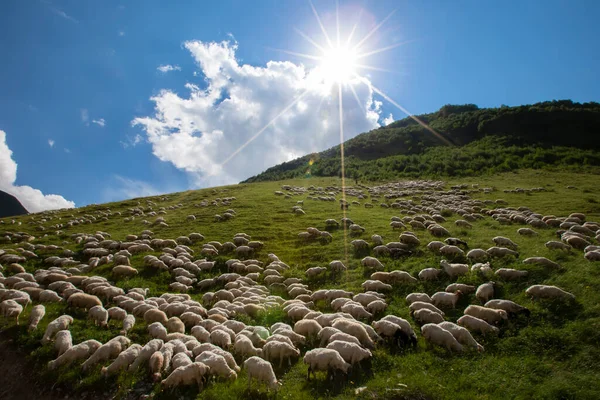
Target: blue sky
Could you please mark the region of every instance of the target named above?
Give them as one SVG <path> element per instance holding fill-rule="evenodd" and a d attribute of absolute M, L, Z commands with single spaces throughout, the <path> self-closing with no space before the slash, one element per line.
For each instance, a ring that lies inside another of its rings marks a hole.
<path fill-rule="evenodd" d="M 302 33 L 324 48 L 328 45 L 308 1 L 161 1 L 7 0 L 0 3 L 0 24 L 5 32 L 0 38 L 0 188 L 16 195 L 31 211 L 116 200 L 138 196 L 237 182 L 276 164 L 309 152 L 322 150 L 339 142 L 337 87 L 319 61 L 284 52 L 321 55 Z M 405 115 L 372 90 L 376 87 L 414 114 L 436 111 L 444 104 L 476 103 L 481 107 L 524 104 L 547 100 L 598 101 L 600 60 L 598 48 L 600 3 L 596 1 L 521 1 L 497 2 L 461 1 L 339 1 L 340 36 L 343 43 L 356 23 L 352 41 L 354 45 L 387 17 L 385 23 L 360 46 L 363 54 L 387 47 L 391 49 L 362 58 L 359 62 L 388 71 L 357 69 L 358 76 L 343 82 L 344 133 L 347 138 L 401 117 Z M 335 0 L 314 0 L 314 6 L 334 43 L 336 39 Z M 242 146 L 258 132 L 263 132 L 246 146 Z"/>

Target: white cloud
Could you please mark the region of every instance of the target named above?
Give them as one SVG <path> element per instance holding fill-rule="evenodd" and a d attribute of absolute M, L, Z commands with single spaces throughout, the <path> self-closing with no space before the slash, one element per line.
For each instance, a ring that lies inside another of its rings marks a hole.
<path fill-rule="evenodd" d="M 137 134 L 132 138 L 128 136 L 126 137 L 126 141 L 122 141 L 118 142 L 124 147 L 122 148 L 127 148 L 131 146 L 134 147 L 138 144 L 143 141 L 143 137 L 139 134 Z"/>
<path fill-rule="evenodd" d="M 48 143 L 50 147 L 54 147 L 55 141 L 51 139 L 50 140 L 49 138 Z"/>
<path fill-rule="evenodd" d="M 239 65 L 234 55 L 238 44 L 192 41 L 185 43 L 185 48 L 190 51 L 205 78 L 206 89 L 188 83 L 189 96 L 182 97 L 170 90 L 163 90 L 150 99 L 156 103 L 154 115 L 134 119 L 131 124 L 143 127 L 156 157 L 188 172 L 198 185 L 203 186 L 237 182 L 276 164 L 289 160 L 295 156 L 322 150 L 340 143 L 337 89 L 323 81 L 319 68 L 308 69 L 295 63 L 270 61 L 264 66 Z M 379 126 L 380 103 L 373 100 L 373 92 L 367 79 L 353 81 L 358 103 L 349 87 L 343 89 L 344 130 L 346 139 Z M 271 121 L 271 125 L 250 144 L 224 165 L 220 165 Z M 292 102 L 301 96 L 301 100 L 282 113 Z"/>
<path fill-rule="evenodd" d="M 81 121 L 85 124 L 89 126 L 89 112 L 87 109 L 83 108 L 81 109 L 80 110 L 80 115 Z"/>
<path fill-rule="evenodd" d="M 75 203 L 67 200 L 62 196 L 53 194 L 45 195 L 39 190 L 28 186 L 15 186 L 15 182 L 17 177 L 17 164 L 12 158 L 12 152 L 9 148 L 6 142 L 6 133 L 0 129 L 0 189 L 16 197 L 29 212 L 38 212 L 46 210 L 65 208 L 71 208 L 75 206 Z"/>
<path fill-rule="evenodd" d="M 383 120 L 383 125 L 386 126 L 390 124 L 395 121 L 394 120 L 393 115 L 390 113 L 388 117 Z"/>
<path fill-rule="evenodd" d="M 105 120 L 102 118 L 101 118 L 97 120 L 96 119 L 92 120 L 92 123 L 99 125 L 100 127 L 104 127 L 105 125 Z"/>
<path fill-rule="evenodd" d="M 177 65 L 172 65 L 166 64 L 168 65 L 159 65 L 161 66 L 157 67 L 157 70 L 163 73 L 166 73 L 172 71 L 181 71 L 181 68 Z"/>
<path fill-rule="evenodd" d="M 143 181 L 129 178 L 114 174 L 109 185 L 103 192 L 103 200 L 106 202 L 118 201 L 128 199 L 140 197 L 146 197 L 166 193 L 166 191 L 162 191 L 153 186 L 153 185 Z"/>
<path fill-rule="evenodd" d="M 124 31 L 120 31 L 119 30 L 118 35 L 121 37 L 125 36 L 125 32 Z"/>
<path fill-rule="evenodd" d="M 67 154 L 71 153 L 71 150 L 67 148 L 64 148 L 65 153 L 69 153 Z"/>
<path fill-rule="evenodd" d="M 46 4 L 51 11 L 57 15 L 63 18 L 71 21 L 75 23 L 79 23 L 79 21 L 66 13 L 62 10 L 59 9 L 54 6 L 53 5 L 51 1 L 47 0 L 42 0 L 42 3 Z"/>

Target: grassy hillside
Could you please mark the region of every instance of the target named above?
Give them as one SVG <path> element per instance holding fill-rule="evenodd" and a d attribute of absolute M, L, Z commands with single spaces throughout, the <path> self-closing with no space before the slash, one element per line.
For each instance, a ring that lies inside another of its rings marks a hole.
<path fill-rule="evenodd" d="M 528 168 L 600 166 L 600 103 L 580 103 L 563 100 L 513 107 L 488 108 L 480 109 L 475 105 L 448 105 L 433 113 L 417 116 L 445 138 L 446 144 L 409 117 L 375 130 L 361 134 L 345 142 L 346 176 L 369 181 L 405 177 L 467 176 L 474 174 L 486 174 Z M 320 153 L 311 154 L 271 168 L 260 174 L 245 181 L 251 182 L 297 178 L 307 175 L 314 176 L 341 176 L 340 147 L 336 146 Z"/>
<path fill-rule="evenodd" d="M 461 216 L 447 211 L 447 222 L 443 223 L 453 236 L 466 240 L 471 248 L 490 248 L 493 244 L 491 238 L 498 235 L 509 237 L 519 245 L 519 259 L 492 259 L 493 270 L 504 267 L 530 271 L 526 279 L 514 283 L 497 279 L 496 297 L 515 301 L 531 310 L 530 317 L 514 317 L 504 324 L 498 337 L 473 335 L 487 349 L 482 353 L 453 354 L 425 342 L 409 312 L 404 296 L 413 292 L 435 293 L 453 281 L 443 274 L 439 281 L 395 285 L 385 297 L 389 306 L 384 313 L 398 315 L 410 320 L 419 338 L 416 350 L 401 350 L 380 344 L 375 351 L 371 367 L 355 368 L 347 379 L 330 383 L 322 372 L 317 379 L 306 380 L 307 366 L 300 361 L 275 371 L 282 385 L 276 398 L 297 399 L 332 397 L 341 399 L 370 398 L 466 399 L 547 398 L 600 398 L 600 346 L 600 285 L 599 264 L 586 261 L 581 250 L 566 252 L 548 250 L 543 243 L 557 239 L 554 229 L 537 229 L 539 237 L 523 237 L 515 232 L 525 224 L 502 225 L 488 215 L 474 223 L 472 229 L 459 228 L 454 223 Z M 29 273 L 49 266 L 42 260 L 51 255 L 60 255 L 66 248 L 75 251 L 74 258 L 84 263 L 89 259 L 82 254 L 83 245 L 74 243 L 72 234 L 102 231 L 111 234 L 113 240 L 125 241 L 127 234 L 139 234 L 146 229 L 152 230 L 155 238 L 168 239 L 199 231 L 206 239 L 191 246 L 197 259 L 204 243 L 215 240 L 221 242 L 231 241 L 236 232 L 244 232 L 265 244 L 252 258 L 267 262 L 267 253 L 274 253 L 291 267 L 283 276 L 302 278 L 312 291 L 323 288 L 339 288 L 361 293 L 361 283 L 371 275 L 359 263 L 365 253 L 356 254 L 348 242 L 358 237 L 369 241 L 372 234 L 381 234 L 386 242 L 396 241 L 400 233 L 389 226 L 391 216 L 406 217 L 402 209 L 351 205 L 346 215 L 366 229 L 363 234 L 345 238 L 344 229 L 331 230 L 334 239 L 330 243 L 298 239 L 298 233 L 312 226 L 324 231 L 326 218 L 342 218 L 338 202 L 308 200 L 308 195 L 276 196 L 282 185 L 324 187 L 341 185 L 337 178 L 312 178 L 221 187 L 18 217 L 15 225 L 4 219 L 0 232 L 25 233 L 36 237 L 28 242 L 35 245 L 57 244 L 63 249 L 49 251 L 35 250 L 39 257 L 22 264 Z M 47 304 L 47 313 L 36 331 L 27 333 L 26 322 L 32 306 L 27 307 L 21 316 L 21 326 L 0 317 L 1 328 L 35 363 L 37 371 L 50 383 L 69 390 L 75 398 L 83 392 L 96 391 L 122 397 L 152 394 L 154 398 L 254 399 L 276 397 L 254 382 L 249 390 L 244 369 L 235 382 L 211 381 L 200 394 L 195 387 L 166 391 L 151 382 L 147 368 L 105 380 L 99 372 L 104 363 L 85 373 L 76 365 L 56 371 L 46 371 L 45 364 L 56 356 L 52 345 L 39 345 L 47 323 L 63 313 L 71 314 L 76 320 L 71 329 L 74 344 L 92 338 L 105 342 L 118 334 L 122 326 L 112 322 L 107 329 L 95 328 L 82 310 L 69 310 L 64 304 Z M 483 177 L 453 178 L 443 184 L 446 190 L 457 184 L 464 184 L 465 196 L 488 202 L 487 208 L 499 207 L 495 200 L 504 199 L 510 207 L 527 207 L 544 215 L 568 216 L 571 212 L 584 212 L 588 221 L 600 221 L 600 178 L 593 174 L 525 170 Z M 129 279 L 116 279 L 111 272 L 113 264 L 101 265 L 86 275 L 103 275 L 120 288 L 147 287 L 153 297 L 166 292 L 173 279 L 168 272 L 160 272 L 144 265 L 143 256 L 150 254 L 161 255 L 160 251 L 133 255 L 131 265 L 139 270 L 139 275 Z M 424 245 L 435 238 L 425 230 L 416 230 L 422 244 L 409 256 L 396 259 L 381 257 L 386 271 L 401 269 L 414 276 L 425 267 L 438 267 L 442 257 L 427 250 Z M 542 283 L 559 286 L 575 295 L 577 300 L 569 305 L 558 301 L 532 301 L 524 292 L 529 285 Z M 340 276 L 307 279 L 303 273 L 307 268 L 326 265 L 334 259 L 341 259 L 350 268 Z M 234 317 L 248 324 L 269 326 L 278 321 L 292 323 L 282 310 L 276 308 L 252 318 L 245 316 Z M 447 310 L 446 319 L 455 322 L 469 304 L 479 304 L 473 294 L 461 299 L 456 310 Z M 214 271 L 198 274 L 198 280 L 217 276 L 226 271 L 225 262 L 234 254 L 218 254 Z M 561 264 L 560 270 L 522 263 L 524 258 L 541 255 Z M 142 345 L 149 340 L 144 321 L 136 317 L 137 324 L 128 337 Z M 167 227 L 147 226 L 143 221 L 153 222 L 158 218 L 147 213 L 164 208 Z M 10 243 L 3 234 L 0 248 L 8 250 L 26 246 L 14 236 Z M 457 281 L 477 285 L 489 280 L 475 273 L 470 273 Z M 218 223 L 213 217 L 230 208 L 235 209 L 237 217 Z M 235 196 L 230 205 L 200 206 L 201 202 Z M 423 193 L 415 191 L 402 198 L 420 205 Z M 291 210 L 298 200 L 304 200 L 305 215 L 295 215 Z M 205 291 L 195 288 L 188 293 L 199 302 Z M 332 312 L 327 304 L 318 302 L 315 308 L 323 312 Z M 363 203 L 374 199 L 367 195 L 365 199 L 348 198 Z M 287 293 L 274 289 L 273 294 L 288 298 Z M 395 199 L 378 198 L 382 202 L 392 203 Z M 186 220 L 191 213 L 197 217 L 195 221 Z M 528 190 L 542 187 L 544 191 Z"/>

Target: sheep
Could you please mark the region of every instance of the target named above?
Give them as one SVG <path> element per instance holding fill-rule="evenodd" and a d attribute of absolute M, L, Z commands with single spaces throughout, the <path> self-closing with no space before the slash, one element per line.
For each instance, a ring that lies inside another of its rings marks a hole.
<path fill-rule="evenodd" d="M 443 256 L 447 257 L 460 258 L 464 257 L 465 254 L 463 250 L 458 247 L 454 245 L 445 245 L 440 248 L 439 249 L 439 253 Z"/>
<path fill-rule="evenodd" d="M 376 258 L 372 257 L 367 256 L 369 257 L 364 257 L 361 261 L 362 266 L 367 268 L 378 269 L 384 269 L 384 265 Z"/>
<path fill-rule="evenodd" d="M 515 280 L 526 277 L 528 275 L 528 271 L 520 270 L 505 268 L 501 268 L 495 271 L 496 275 L 505 280 Z"/>
<path fill-rule="evenodd" d="M 472 225 L 468 222 L 465 220 L 460 219 L 455 221 L 455 225 L 459 227 L 468 228 L 472 228 Z"/>
<path fill-rule="evenodd" d="M 138 355 L 132 364 L 128 367 L 128 371 L 132 372 L 137 370 L 140 365 L 150 360 L 151 356 L 156 352 L 158 352 L 163 346 L 164 342 L 160 339 L 152 339 L 143 346 Z"/>
<path fill-rule="evenodd" d="M 511 248 L 515 249 L 519 246 L 518 245 L 508 238 L 500 236 L 496 236 L 491 240 L 498 246 L 502 246 Z"/>
<path fill-rule="evenodd" d="M 106 327 L 107 325 L 109 316 L 108 311 L 101 306 L 95 306 L 91 308 L 90 308 L 88 312 L 88 316 L 92 319 L 94 320 L 94 324 L 95 326 Z"/>
<path fill-rule="evenodd" d="M 276 341 L 274 340 L 266 343 L 263 347 L 263 352 L 265 359 L 271 362 L 278 358 L 279 360 L 279 366 L 281 369 L 284 358 L 288 358 L 288 364 L 291 365 L 291 357 L 297 357 L 300 355 L 300 351 L 293 346 L 285 342 Z"/>
<path fill-rule="evenodd" d="M 271 363 L 257 356 L 253 356 L 246 360 L 243 365 L 245 370 L 247 371 L 248 379 L 248 389 L 250 386 L 252 378 L 256 379 L 265 383 L 270 389 L 277 390 L 281 384 L 278 382 L 273 370 Z"/>
<path fill-rule="evenodd" d="M 457 291 L 459 291 L 464 294 L 468 294 L 473 293 L 477 290 L 475 286 L 459 283 L 454 283 L 449 285 L 448 285 L 445 290 L 445 291 L 450 293 L 454 293 Z"/>
<path fill-rule="evenodd" d="M 179 318 L 174 316 L 174 317 L 169 318 L 165 324 L 165 328 L 166 327 L 168 332 L 171 333 L 175 332 L 180 333 L 185 333 L 185 326 L 184 324 Z"/>
<path fill-rule="evenodd" d="M 38 325 L 41 320 L 45 315 L 45 306 L 40 304 L 33 307 L 30 313 L 29 320 L 28 331 L 32 331 L 36 330 Z"/>
<path fill-rule="evenodd" d="M 523 263 L 528 264 L 534 264 L 539 265 L 545 267 L 549 267 L 559 269 L 562 267 L 559 264 L 544 257 L 529 257 L 524 260 Z"/>
<path fill-rule="evenodd" d="M 210 373 L 214 375 L 218 375 L 223 377 L 227 379 L 231 379 L 235 380 L 237 377 L 237 373 L 232 369 L 228 365 L 226 359 L 222 356 L 211 351 L 204 351 L 195 358 L 196 363 L 199 362 L 204 364 L 210 368 Z"/>
<path fill-rule="evenodd" d="M 102 367 L 101 373 L 104 377 L 115 374 L 122 370 L 126 370 L 136 359 L 142 349 L 142 346 L 138 344 L 133 344 L 128 348 L 124 351 L 120 353 L 117 357 L 110 365 L 106 367 Z"/>
<path fill-rule="evenodd" d="M 135 324 L 135 318 L 133 315 L 129 314 L 123 319 L 122 325 L 122 329 L 119 334 L 127 337 L 127 333 L 132 329 Z"/>
<path fill-rule="evenodd" d="M 98 297 L 96 296 L 84 293 L 75 293 L 68 297 L 67 302 L 68 306 L 72 307 L 81 308 L 87 310 L 97 305 L 102 306 L 102 303 Z"/>
<path fill-rule="evenodd" d="M 519 228 L 517 231 L 517 233 L 523 236 L 537 236 L 538 234 L 537 232 L 530 228 Z"/>
<path fill-rule="evenodd" d="M 134 276 L 138 274 L 138 270 L 134 268 L 127 265 L 117 265 L 112 269 L 112 273 L 115 278 L 130 277 Z"/>
<path fill-rule="evenodd" d="M 485 250 L 481 249 L 472 249 L 466 254 L 467 258 L 473 261 L 486 261 L 489 255 Z"/>
<path fill-rule="evenodd" d="M 436 324 L 444 321 L 444 317 L 440 314 L 425 308 L 417 309 L 413 314 L 414 319 L 420 323 L 423 324 L 431 323 Z"/>
<path fill-rule="evenodd" d="M 567 292 L 562 289 L 555 286 L 543 285 L 534 285 L 529 287 L 526 291 L 526 293 L 533 298 L 558 299 L 571 300 L 575 300 L 575 296 L 571 293 Z"/>
<path fill-rule="evenodd" d="M 455 293 L 443 292 L 436 292 L 431 298 L 433 305 L 440 307 L 444 307 L 455 308 L 460 296 L 463 292 L 457 291 Z"/>
<path fill-rule="evenodd" d="M 39 293 L 38 301 L 43 302 L 41 303 L 62 302 L 63 298 L 58 295 L 55 291 L 51 290 L 44 290 Z"/>
<path fill-rule="evenodd" d="M 184 352 L 179 352 L 172 357 L 171 362 L 172 369 L 176 369 L 182 366 L 185 366 L 191 364 L 192 362 L 189 356 Z"/>
<path fill-rule="evenodd" d="M 254 356 L 262 356 L 263 349 L 258 348 L 254 347 L 252 341 L 247 337 L 243 335 L 238 335 L 236 339 L 235 343 L 233 347 L 233 351 L 243 357 Z"/>
<path fill-rule="evenodd" d="M 72 317 L 68 315 L 62 315 L 49 323 L 43 336 L 40 343 L 44 344 L 49 343 L 57 332 L 62 330 L 66 330 L 73 321 Z"/>
<path fill-rule="evenodd" d="M 149 334 L 152 338 L 166 340 L 167 338 L 167 329 L 159 322 L 155 322 L 148 325 L 147 329 Z"/>
<path fill-rule="evenodd" d="M 72 338 L 70 330 L 62 330 L 56 333 L 54 347 L 57 351 L 59 357 L 72 347 Z"/>
<path fill-rule="evenodd" d="M 339 260 L 335 260 L 331 262 L 330 262 L 329 266 L 331 270 L 332 273 L 337 273 L 342 272 L 347 270 L 347 267 Z"/>
<path fill-rule="evenodd" d="M 371 302 L 365 307 L 368 312 L 374 315 L 374 314 L 378 314 L 383 312 L 387 308 L 387 304 L 385 301 L 381 300 L 375 300 Z"/>
<path fill-rule="evenodd" d="M 336 340 L 338 341 L 342 341 L 352 343 L 354 343 L 360 346 L 362 346 L 360 342 L 357 338 L 353 336 L 340 331 L 341 332 L 336 332 L 331 335 L 327 341 L 327 343 L 330 343 Z"/>
<path fill-rule="evenodd" d="M 94 354 L 102 345 L 101 343 L 96 340 L 91 339 L 78 344 L 78 345 L 72 347 L 65 352 L 54 360 L 50 361 L 48 364 L 48 369 L 52 370 L 64 365 L 68 365 L 75 361 L 87 358 Z"/>
<path fill-rule="evenodd" d="M 343 318 L 339 318 L 333 322 L 332 327 L 337 329 L 340 331 L 353 336 L 359 340 L 362 345 L 370 349 L 374 349 L 375 344 L 369 335 L 366 328 L 359 322 Z"/>
<path fill-rule="evenodd" d="M 344 360 L 351 365 L 356 364 L 364 360 L 372 357 L 372 353 L 368 350 L 363 348 L 358 344 L 345 341 L 337 340 L 333 340 L 327 345 L 326 349 L 336 350 Z"/>
<path fill-rule="evenodd" d="M 115 358 L 123 351 L 124 351 L 131 342 L 129 339 L 123 336 L 117 336 L 106 343 L 96 350 L 82 365 L 83 372 L 85 371 L 97 363 L 102 361 L 109 360 Z"/>
<path fill-rule="evenodd" d="M 406 300 L 409 304 L 418 301 L 423 302 L 432 303 L 432 298 L 431 300 L 430 296 L 425 293 L 412 293 L 406 296 Z"/>
<path fill-rule="evenodd" d="M 433 241 L 429 242 L 427 246 L 426 246 L 428 250 L 435 252 L 437 252 L 445 245 L 443 242 L 439 241 Z"/>
<path fill-rule="evenodd" d="M 313 278 L 327 270 L 325 267 L 315 267 L 307 269 L 305 273 L 308 278 Z"/>
<path fill-rule="evenodd" d="M 112 307 L 107 310 L 108 312 L 109 318 L 115 320 L 119 321 L 123 321 L 126 317 L 127 316 L 127 312 L 123 309 L 119 307 Z"/>
<path fill-rule="evenodd" d="M 361 285 L 365 290 L 370 291 L 392 290 L 392 286 L 390 285 L 377 280 L 368 280 L 364 282 Z"/>
<path fill-rule="evenodd" d="M 455 351 L 459 353 L 463 351 L 463 347 L 455 338 L 452 333 L 438 325 L 432 323 L 428 323 L 421 327 L 421 331 L 423 335 L 427 342 L 445 347 L 449 352 Z"/>
<path fill-rule="evenodd" d="M 431 311 L 439 314 L 443 316 L 444 314 L 441 310 L 437 308 L 434 304 L 425 302 L 415 301 L 410 304 L 409 309 L 411 313 L 413 313 L 421 309 L 427 309 Z M 432 297 L 432 301 L 433 303 L 433 299 Z"/>
<path fill-rule="evenodd" d="M 476 291 L 476 298 L 482 303 L 484 303 L 493 298 L 494 294 L 494 287 L 495 283 L 491 281 L 490 281 L 479 286 Z"/>
<path fill-rule="evenodd" d="M 167 315 L 162 311 L 158 309 L 154 308 L 147 310 L 143 315 L 143 317 L 146 323 L 151 324 L 157 322 L 162 323 L 160 324 L 166 325 L 168 320 Z"/>
<path fill-rule="evenodd" d="M 519 253 L 517 251 L 503 247 L 494 246 L 487 249 L 487 253 L 492 257 L 498 258 L 502 258 L 508 256 L 513 256 L 518 258 L 519 257 Z"/>
<path fill-rule="evenodd" d="M 464 311 L 464 315 L 470 315 L 474 317 L 479 318 L 491 324 L 496 324 L 502 321 L 508 319 L 507 314 L 504 310 L 498 310 L 475 305 L 469 305 Z"/>
<path fill-rule="evenodd" d="M 591 262 L 596 261 L 600 261 L 600 250 L 592 250 L 594 251 L 589 251 L 584 254 L 584 258 L 589 261 Z"/>
<path fill-rule="evenodd" d="M 449 263 L 445 260 L 441 259 L 440 264 L 446 273 L 450 278 L 454 278 L 462 275 L 466 275 L 469 271 L 468 265 L 464 264 Z"/>
<path fill-rule="evenodd" d="M 152 353 L 149 359 L 149 369 L 151 373 L 152 379 L 155 383 L 160 380 L 163 369 L 165 369 L 164 360 L 165 357 L 161 351 L 156 351 Z"/>
<path fill-rule="evenodd" d="M 361 304 L 357 304 L 350 302 L 343 305 L 340 310 L 351 315 L 356 319 L 368 319 L 372 317 L 372 314 L 367 311 Z"/>
<path fill-rule="evenodd" d="M 490 300 L 485 303 L 484 307 L 495 309 L 500 309 L 505 311 L 509 314 L 525 313 L 527 315 L 531 314 L 527 308 L 520 305 L 512 301 L 503 299 L 496 299 L 494 300 Z"/>
<path fill-rule="evenodd" d="M 161 385 L 165 387 L 173 387 L 185 385 L 197 384 L 200 391 L 203 386 L 203 378 L 210 372 L 212 372 L 211 367 L 201 362 L 195 362 L 184 366 L 181 366 L 173 370 L 167 378 L 161 381 Z"/>
<path fill-rule="evenodd" d="M 305 337 L 312 336 L 317 336 L 319 331 L 322 329 L 321 325 L 317 321 L 313 320 L 300 320 L 295 323 L 293 330 L 294 332 Z"/>
<path fill-rule="evenodd" d="M 278 334 L 287 337 L 292 341 L 295 346 L 302 345 L 304 345 L 306 341 L 306 336 L 295 333 L 292 329 L 278 328 L 280 329 L 277 329 L 272 332 L 274 335 Z"/>
<path fill-rule="evenodd" d="M 563 250 L 570 251 L 572 248 L 569 244 L 557 241 L 549 241 L 545 243 L 545 247 L 552 250 Z"/>
<path fill-rule="evenodd" d="M 209 343 L 203 343 L 194 347 L 192 351 L 194 355 L 198 355 L 205 351 L 209 351 L 215 354 L 222 356 L 225 360 L 229 368 L 236 372 L 240 372 L 240 369 L 231 353 L 213 344 Z"/>
<path fill-rule="evenodd" d="M 417 343 L 417 339 L 413 329 L 407 321 L 399 317 L 389 315 L 378 321 L 374 321 L 372 325 L 376 332 L 383 337 L 394 339 L 400 347 L 410 344 L 414 347 Z"/>
<path fill-rule="evenodd" d="M 484 335 L 491 334 L 497 334 L 500 330 L 498 328 L 490 324 L 484 320 L 470 315 L 464 315 L 457 320 L 457 324 L 466 328 L 471 331 L 478 332 Z"/>
<path fill-rule="evenodd" d="M 210 334 L 210 342 L 224 349 L 229 348 L 232 344 L 231 336 L 226 332 L 221 330 L 213 330 Z"/>
<path fill-rule="evenodd" d="M 304 363 L 309 365 L 307 379 L 310 379 L 311 371 L 316 378 L 315 372 L 320 370 L 331 372 L 335 370 L 340 370 L 345 374 L 347 374 L 350 367 L 350 364 L 346 362 L 336 350 L 322 348 L 319 348 L 308 351 L 303 358 Z"/>
<path fill-rule="evenodd" d="M 446 330 L 451 333 L 454 337 L 461 345 L 469 347 L 475 349 L 480 352 L 484 352 L 484 347 L 478 343 L 467 329 L 449 321 L 445 321 L 438 324 L 438 326 Z"/>
<path fill-rule="evenodd" d="M 192 327 L 190 331 L 191 335 L 195 337 L 198 341 L 202 343 L 209 342 L 210 340 L 210 332 L 203 327 L 204 326 L 197 325 L 193 327 Z"/>
<path fill-rule="evenodd" d="M 416 283 L 417 279 L 411 276 L 408 272 L 399 270 L 395 270 L 390 272 L 389 273 L 389 279 L 393 282 L 397 282 Z"/>

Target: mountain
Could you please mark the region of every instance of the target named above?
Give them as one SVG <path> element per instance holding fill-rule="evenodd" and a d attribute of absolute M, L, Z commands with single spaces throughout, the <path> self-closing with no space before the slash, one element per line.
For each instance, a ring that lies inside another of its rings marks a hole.
<path fill-rule="evenodd" d="M 566 100 L 557 100 L 515 107 L 481 108 L 473 104 L 459 105 L 446 105 L 436 112 L 416 116 L 436 132 L 437 136 L 411 118 L 402 119 L 391 124 L 359 135 L 344 143 L 346 176 L 357 179 L 380 180 L 403 176 L 460 176 L 508 171 L 520 168 L 543 168 L 549 166 L 556 166 L 570 169 L 600 165 L 600 104 L 595 102 L 581 104 Z M 248 179 L 243 183 L 296 178 L 306 176 L 337 176 L 341 174 L 340 145 L 321 152 L 310 154 L 270 168 L 258 175 Z"/>
<path fill-rule="evenodd" d="M 28 214 L 28 212 L 22 205 L 17 198 L 3 191 L 0 191 L 0 218 L 22 215 Z"/>

